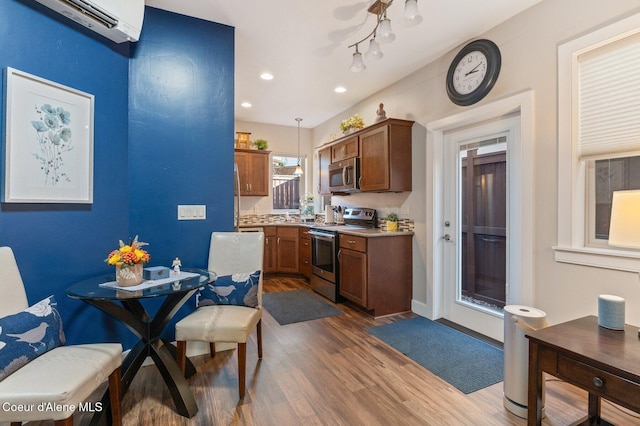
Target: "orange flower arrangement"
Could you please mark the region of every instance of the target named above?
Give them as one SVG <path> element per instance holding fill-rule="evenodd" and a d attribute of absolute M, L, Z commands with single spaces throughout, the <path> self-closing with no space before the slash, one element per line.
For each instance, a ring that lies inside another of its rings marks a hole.
<path fill-rule="evenodd" d="M 125 245 L 122 240 L 119 240 L 120 248 L 112 251 L 105 260 L 106 263 L 110 265 L 121 266 L 132 266 L 140 263 L 145 264 L 149 262 L 150 258 L 150 254 L 141 248 L 142 247 L 149 244 L 147 243 L 138 241 L 138 236 L 136 236 L 129 245 Z"/>

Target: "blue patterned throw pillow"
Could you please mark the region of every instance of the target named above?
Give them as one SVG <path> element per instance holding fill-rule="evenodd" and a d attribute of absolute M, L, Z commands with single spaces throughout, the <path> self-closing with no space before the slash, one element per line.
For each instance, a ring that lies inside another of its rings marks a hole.
<path fill-rule="evenodd" d="M 54 296 L 51 296 L 19 313 L 0 318 L 0 381 L 30 361 L 54 348 L 65 344 L 65 338 L 61 319 Z"/>
<path fill-rule="evenodd" d="M 261 270 L 253 272 L 239 273 L 231 275 L 218 276 L 215 282 L 200 290 L 197 301 L 198 306 L 217 305 L 234 305 L 252 307 L 254 308 L 258 306 L 258 287 Z"/>

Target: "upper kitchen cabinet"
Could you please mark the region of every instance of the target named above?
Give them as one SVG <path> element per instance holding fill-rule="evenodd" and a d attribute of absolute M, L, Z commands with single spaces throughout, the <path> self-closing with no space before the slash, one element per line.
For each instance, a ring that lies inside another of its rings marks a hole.
<path fill-rule="evenodd" d="M 360 189 L 363 193 L 367 191 L 376 192 L 399 192 L 412 190 L 412 129 L 413 121 L 394 119 L 389 119 L 365 129 L 358 135 L 360 144 Z"/>
<path fill-rule="evenodd" d="M 331 162 L 332 148 L 331 146 L 318 150 L 318 195 L 330 195 L 331 193 L 329 186 L 329 166 Z"/>
<path fill-rule="evenodd" d="M 359 153 L 359 139 L 357 135 L 340 142 L 340 143 L 331 146 L 331 162 L 338 162 L 347 159 L 351 158 L 358 157 Z"/>
<path fill-rule="evenodd" d="M 240 195 L 249 196 L 269 196 L 269 157 L 270 151 L 245 149 L 235 149 L 235 162 L 238 167 L 240 182 Z"/>

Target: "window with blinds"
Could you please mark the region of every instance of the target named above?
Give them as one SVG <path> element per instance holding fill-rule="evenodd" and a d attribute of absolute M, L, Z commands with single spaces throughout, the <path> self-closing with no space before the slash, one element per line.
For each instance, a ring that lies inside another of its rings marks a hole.
<path fill-rule="evenodd" d="M 637 75 L 640 68 L 640 35 L 634 35 L 603 46 L 578 56 L 578 83 L 579 87 L 578 112 L 578 143 L 580 160 L 587 163 L 588 212 L 586 237 L 588 245 L 605 245 L 608 238 L 612 194 L 616 190 L 640 189 L 640 110 L 640 80 Z"/>
<path fill-rule="evenodd" d="M 626 271 L 640 271 L 640 252 L 608 245 L 612 193 L 617 190 L 640 189 L 640 73 L 640 12 L 575 37 L 558 46 L 558 238 L 554 256 L 556 261 Z"/>
<path fill-rule="evenodd" d="M 640 153 L 640 80 L 639 76 L 640 64 L 640 35 L 634 35 L 593 50 L 579 56 L 579 137 L 580 155 L 582 159 L 611 158 L 615 156 L 627 156 L 632 153 Z"/>

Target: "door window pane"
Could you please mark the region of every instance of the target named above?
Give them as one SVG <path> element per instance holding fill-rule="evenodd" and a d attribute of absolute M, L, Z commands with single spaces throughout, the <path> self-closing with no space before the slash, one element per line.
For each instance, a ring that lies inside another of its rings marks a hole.
<path fill-rule="evenodd" d="M 506 240 L 507 172 L 506 145 L 502 139 L 492 139 L 479 144 L 461 146 L 460 181 L 462 223 L 461 234 L 462 241 L 461 250 L 461 287 L 460 296 L 463 301 L 492 310 L 499 311 L 506 305 Z"/>

